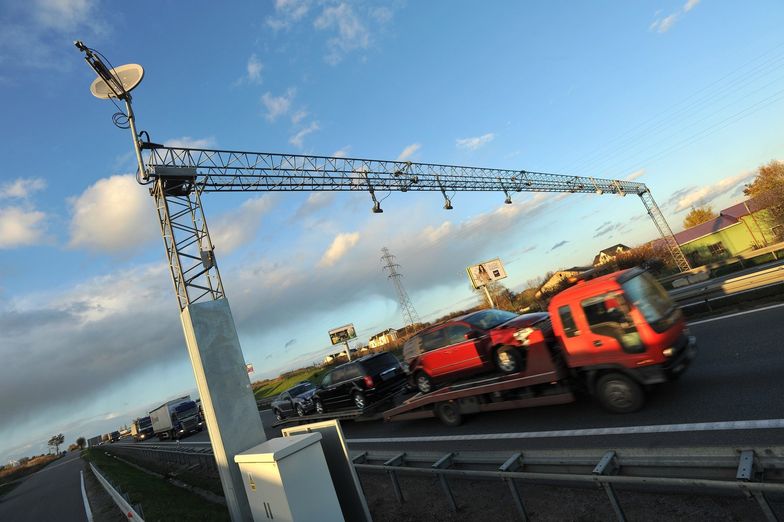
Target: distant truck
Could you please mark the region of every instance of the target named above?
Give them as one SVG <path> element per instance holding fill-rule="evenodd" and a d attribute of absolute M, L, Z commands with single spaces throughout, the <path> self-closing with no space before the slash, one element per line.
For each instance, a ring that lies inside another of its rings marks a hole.
<path fill-rule="evenodd" d="M 113 431 L 109 436 L 109 442 L 112 443 L 117 442 L 120 438 L 120 432 L 118 431 Z"/>
<path fill-rule="evenodd" d="M 96 447 L 101 443 L 102 439 L 101 435 L 96 436 L 92 437 L 87 441 L 87 445 L 89 448 Z"/>
<path fill-rule="evenodd" d="M 138 442 L 152 438 L 154 433 L 150 416 L 138 418 L 131 423 L 131 435 L 136 442 Z"/>
<path fill-rule="evenodd" d="M 167 402 L 163 404 L 149 413 L 154 434 L 161 440 L 173 439 L 177 440 L 192 433 L 202 431 L 203 427 L 203 423 L 200 419 L 198 405 L 188 396 L 184 396 Z"/>
<path fill-rule="evenodd" d="M 111 438 L 111 434 L 102 434 L 101 437 L 101 443 L 106 443 L 110 442 Z"/>

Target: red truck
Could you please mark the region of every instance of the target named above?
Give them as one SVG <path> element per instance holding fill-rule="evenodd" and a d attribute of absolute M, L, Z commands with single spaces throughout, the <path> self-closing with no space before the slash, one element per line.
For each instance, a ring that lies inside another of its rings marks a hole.
<path fill-rule="evenodd" d="M 643 406 L 646 393 L 654 385 L 676 379 L 697 355 L 696 341 L 688 332 L 681 311 L 654 277 L 642 269 L 635 268 L 581 281 L 553 297 L 546 314 L 529 314 L 521 316 L 500 311 L 484 311 L 457 318 L 419 333 L 404 346 L 404 356 L 420 393 L 384 413 L 386 420 L 398 420 L 436 416 L 449 425 L 460 424 L 463 414 L 573 401 L 575 391 L 585 391 L 595 397 L 609 411 L 620 413 L 633 412 Z M 486 373 L 496 370 L 501 374 L 480 376 L 468 381 L 456 379 L 473 374 Z M 435 390 L 438 382 L 449 382 Z"/>

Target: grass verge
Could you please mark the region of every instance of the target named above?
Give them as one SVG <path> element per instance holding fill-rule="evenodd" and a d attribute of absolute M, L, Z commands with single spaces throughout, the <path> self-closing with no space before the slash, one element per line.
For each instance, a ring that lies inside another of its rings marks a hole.
<path fill-rule="evenodd" d="M 322 368 L 309 368 L 295 373 L 289 374 L 285 377 L 279 377 L 275 379 L 260 382 L 254 389 L 255 398 L 259 399 L 277 395 L 289 388 L 302 381 L 309 381 L 315 384 L 318 384 L 322 375 L 326 370 Z"/>
<path fill-rule="evenodd" d="M 149 475 L 106 454 L 97 447 L 84 452 L 85 458 L 95 464 L 113 483 L 130 496 L 132 503 L 140 503 L 143 507 L 145 519 L 158 520 L 197 521 L 204 520 L 230 520 L 228 512 L 225 507 L 209 502 L 195 494 L 172 485 L 162 479 Z"/>

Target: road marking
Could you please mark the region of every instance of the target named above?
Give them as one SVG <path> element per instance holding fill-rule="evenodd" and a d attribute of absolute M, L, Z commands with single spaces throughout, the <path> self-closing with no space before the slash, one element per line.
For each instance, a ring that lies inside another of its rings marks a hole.
<path fill-rule="evenodd" d="M 93 522 L 93 517 L 91 509 L 88 500 L 85 488 L 84 477 L 83 470 L 80 470 L 81 487 L 81 491 L 85 510 L 86 517 L 88 522 Z"/>
<path fill-rule="evenodd" d="M 780 303 L 768 306 L 740 312 L 738 312 L 721 316 L 697 321 L 688 323 L 689 326 L 697 325 L 714 321 L 726 319 L 753 313 L 764 311 L 781 307 L 784 307 L 784 303 Z"/>
<path fill-rule="evenodd" d="M 784 419 L 730 421 L 657 425 L 614 427 L 528 432 L 479 434 L 439 436 L 347 439 L 348 444 L 384 443 L 439 442 L 493 440 L 528 439 L 566 437 L 601 436 L 611 435 L 644 434 L 738 430 L 771 429 L 784 429 Z"/>

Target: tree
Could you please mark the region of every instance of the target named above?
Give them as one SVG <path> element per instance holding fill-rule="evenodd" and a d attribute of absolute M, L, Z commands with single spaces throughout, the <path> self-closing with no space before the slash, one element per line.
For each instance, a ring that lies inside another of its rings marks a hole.
<path fill-rule="evenodd" d="M 775 225 L 784 225 L 784 161 L 773 160 L 767 164 L 760 166 L 757 170 L 757 174 L 753 182 L 744 189 L 744 194 L 759 201 L 761 207 L 767 208 L 770 213 Z"/>
<path fill-rule="evenodd" d="M 709 205 L 704 207 L 693 208 L 684 219 L 683 224 L 687 229 L 716 218 L 717 215 Z"/>
<path fill-rule="evenodd" d="M 52 436 L 48 442 L 48 446 L 53 446 L 55 449 L 55 453 L 59 455 L 59 447 L 64 441 L 64 436 L 61 432 L 60 434 Z"/>
<path fill-rule="evenodd" d="M 83 437 L 78 437 L 76 440 L 76 444 L 80 449 L 84 449 L 86 442 L 85 438 Z"/>

